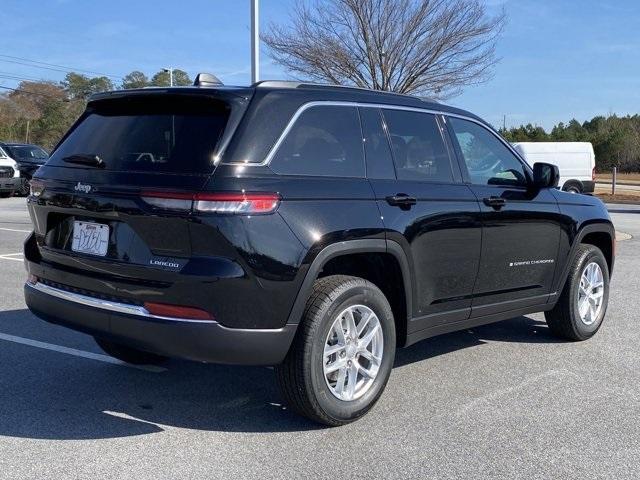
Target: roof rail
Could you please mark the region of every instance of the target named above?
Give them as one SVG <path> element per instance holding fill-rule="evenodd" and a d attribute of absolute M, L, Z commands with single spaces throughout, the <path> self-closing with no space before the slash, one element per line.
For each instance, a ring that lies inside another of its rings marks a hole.
<path fill-rule="evenodd" d="M 324 84 L 309 82 L 278 80 L 266 80 L 254 83 L 251 87 L 258 88 L 303 88 L 307 87 L 314 88 L 343 89 L 354 90 L 366 92 L 377 92 L 390 95 L 396 95 L 420 100 L 432 103 L 440 103 L 435 100 L 430 98 L 418 97 L 413 95 L 390 91 L 382 90 L 376 90 L 368 88 L 346 85 Z"/>
<path fill-rule="evenodd" d="M 296 88 L 302 84 L 302 82 L 295 81 L 279 80 L 263 80 L 255 83 L 251 86 L 255 88 Z"/>

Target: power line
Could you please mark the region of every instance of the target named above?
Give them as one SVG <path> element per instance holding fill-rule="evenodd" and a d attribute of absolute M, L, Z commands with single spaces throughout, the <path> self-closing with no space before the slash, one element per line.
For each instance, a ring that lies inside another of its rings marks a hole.
<path fill-rule="evenodd" d="M 7 75 L 15 76 L 19 76 L 26 79 L 38 80 L 42 80 L 42 78 L 28 77 L 21 74 L 15 72 L 5 71 L 0 70 L 0 74 Z"/>
<path fill-rule="evenodd" d="M 74 68 L 66 66 L 33 60 L 15 56 L 0 54 L 0 61 L 10 63 L 26 66 L 34 68 L 38 68 L 65 73 L 77 72 L 93 74 L 112 78 L 121 79 L 122 77 L 89 70 Z"/>
<path fill-rule="evenodd" d="M 17 75 L 13 73 L 0 71 L 0 78 L 15 80 L 23 81 L 36 82 L 44 82 L 47 81 L 41 78 L 29 77 L 28 77 L 20 75 Z"/>
<path fill-rule="evenodd" d="M 11 59 L 15 61 L 29 62 L 30 63 L 44 66 L 49 67 L 61 69 L 62 72 L 82 72 L 87 73 L 120 79 L 122 77 L 89 70 L 81 69 L 55 64 L 33 60 L 4 54 L 0 54 L 0 57 Z M 26 65 L 28 66 L 32 66 L 36 67 L 36 65 Z"/>
<path fill-rule="evenodd" d="M 64 70 L 57 68 L 42 66 L 34 65 L 18 61 L 11 60 L 7 60 L 0 58 L 0 62 L 2 62 L 14 64 L 21 65 L 34 68 L 45 69 L 51 71 L 59 72 L 64 73 L 72 73 L 72 71 Z"/>
<path fill-rule="evenodd" d="M 3 86 L 0 86 L 0 89 L 10 90 L 12 91 L 29 94 L 42 96 L 50 98 L 58 99 L 62 101 L 69 101 L 65 99 L 64 99 L 51 95 L 39 92 L 34 92 L 22 89 Z"/>

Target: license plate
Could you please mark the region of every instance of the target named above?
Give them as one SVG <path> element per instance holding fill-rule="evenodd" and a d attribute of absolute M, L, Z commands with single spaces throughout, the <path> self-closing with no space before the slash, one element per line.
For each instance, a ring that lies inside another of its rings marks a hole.
<path fill-rule="evenodd" d="M 99 256 L 105 256 L 107 252 L 109 236 L 109 226 L 95 223 L 88 222 L 74 221 L 72 248 L 73 251 Z"/>

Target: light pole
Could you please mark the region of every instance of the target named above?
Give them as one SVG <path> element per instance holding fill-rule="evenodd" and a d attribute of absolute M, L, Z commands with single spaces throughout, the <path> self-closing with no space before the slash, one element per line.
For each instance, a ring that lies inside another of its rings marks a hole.
<path fill-rule="evenodd" d="M 251 4 L 251 80 L 253 84 L 259 81 L 259 4 L 259 0 L 250 0 Z"/>
<path fill-rule="evenodd" d="M 169 73 L 170 77 L 170 85 L 172 88 L 173 84 L 173 67 L 166 67 L 168 68 L 163 68 L 162 71 L 165 72 Z"/>

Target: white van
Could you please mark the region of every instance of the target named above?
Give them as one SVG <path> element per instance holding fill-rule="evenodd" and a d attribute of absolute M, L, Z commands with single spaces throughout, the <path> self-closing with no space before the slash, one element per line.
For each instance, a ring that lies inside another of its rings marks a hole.
<path fill-rule="evenodd" d="M 593 193 L 595 185 L 595 156 L 592 144 L 588 142 L 524 142 L 520 143 L 513 143 L 514 148 L 530 166 L 537 162 L 544 162 L 557 165 L 560 172 L 559 188 L 565 191 L 573 193 Z"/>

